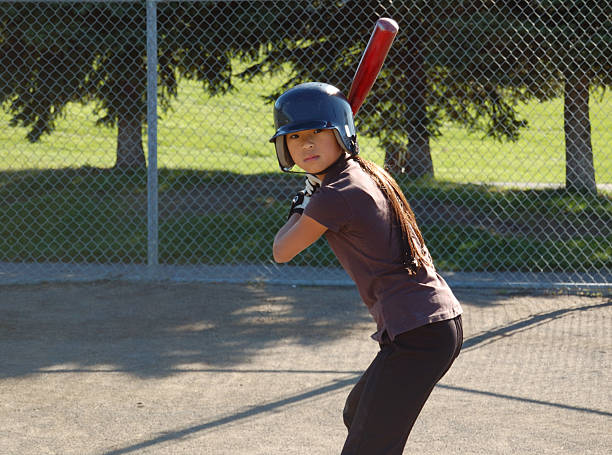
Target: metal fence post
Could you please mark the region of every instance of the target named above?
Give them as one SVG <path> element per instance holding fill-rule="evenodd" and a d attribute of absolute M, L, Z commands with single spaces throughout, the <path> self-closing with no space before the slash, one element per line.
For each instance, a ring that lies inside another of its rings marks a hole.
<path fill-rule="evenodd" d="M 147 217 L 147 262 L 149 273 L 154 275 L 158 261 L 158 179 L 157 156 L 157 66 L 158 62 L 157 55 L 157 21 L 156 0 L 147 1 L 146 8 L 147 19 L 146 23 L 147 37 L 147 116 L 148 150 L 147 193 Z"/>

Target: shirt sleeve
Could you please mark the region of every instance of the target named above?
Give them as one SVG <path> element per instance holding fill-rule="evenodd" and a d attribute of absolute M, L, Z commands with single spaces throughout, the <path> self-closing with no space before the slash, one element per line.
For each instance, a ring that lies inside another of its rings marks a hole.
<path fill-rule="evenodd" d="M 327 187 L 323 187 L 313 194 L 309 203 L 306 207 L 304 214 L 312 218 L 333 232 L 338 232 L 344 225 L 350 221 L 352 215 L 352 211 L 340 192 L 333 188 Z"/>

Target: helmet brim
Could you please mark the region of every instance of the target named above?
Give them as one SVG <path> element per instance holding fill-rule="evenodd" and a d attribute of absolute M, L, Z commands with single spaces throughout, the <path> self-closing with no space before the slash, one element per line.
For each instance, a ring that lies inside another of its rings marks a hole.
<path fill-rule="evenodd" d="M 270 138 L 269 142 L 275 142 L 276 138 L 280 136 L 283 136 L 288 134 L 306 130 L 323 129 L 330 129 L 335 127 L 329 122 L 323 121 L 310 121 L 304 122 L 292 123 L 279 127 L 275 135 Z"/>

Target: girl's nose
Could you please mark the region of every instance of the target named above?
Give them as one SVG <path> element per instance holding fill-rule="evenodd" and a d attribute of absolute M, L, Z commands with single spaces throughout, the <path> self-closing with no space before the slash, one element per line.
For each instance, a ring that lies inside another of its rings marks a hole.
<path fill-rule="evenodd" d="M 304 147 L 307 148 L 312 148 L 314 145 L 314 141 L 312 137 L 310 136 L 308 136 L 304 141 Z"/>

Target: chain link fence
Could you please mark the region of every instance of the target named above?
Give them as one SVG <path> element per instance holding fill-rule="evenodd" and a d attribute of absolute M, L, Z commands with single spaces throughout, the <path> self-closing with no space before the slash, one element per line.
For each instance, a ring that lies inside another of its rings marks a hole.
<path fill-rule="evenodd" d="M 269 137 L 273 134 L 272 99 L 287 88 L 310 79 L 331 83 L 346 93 L 378 16 L 393 17 L 401 27 L 377 82 L 356 119 L 362 155 L 388 168 L 397 178 L 412 205 L 438 269 L 455 286 L 597 287 L 610 290 L 612 271 L 612 94 L 612 8 L 609 1 L 356 1 L 93 1 L 0 2 L 0 280 L 7 282 L 127 277 L 222 281 L 257 281 L 318 284 L 350 282 L 322 239 L 286 266 L 274 265 L 271 256 L 272 238 L 285 219 L 291 196 L 302 187 L 303 177 L 281 173 Z"/>

